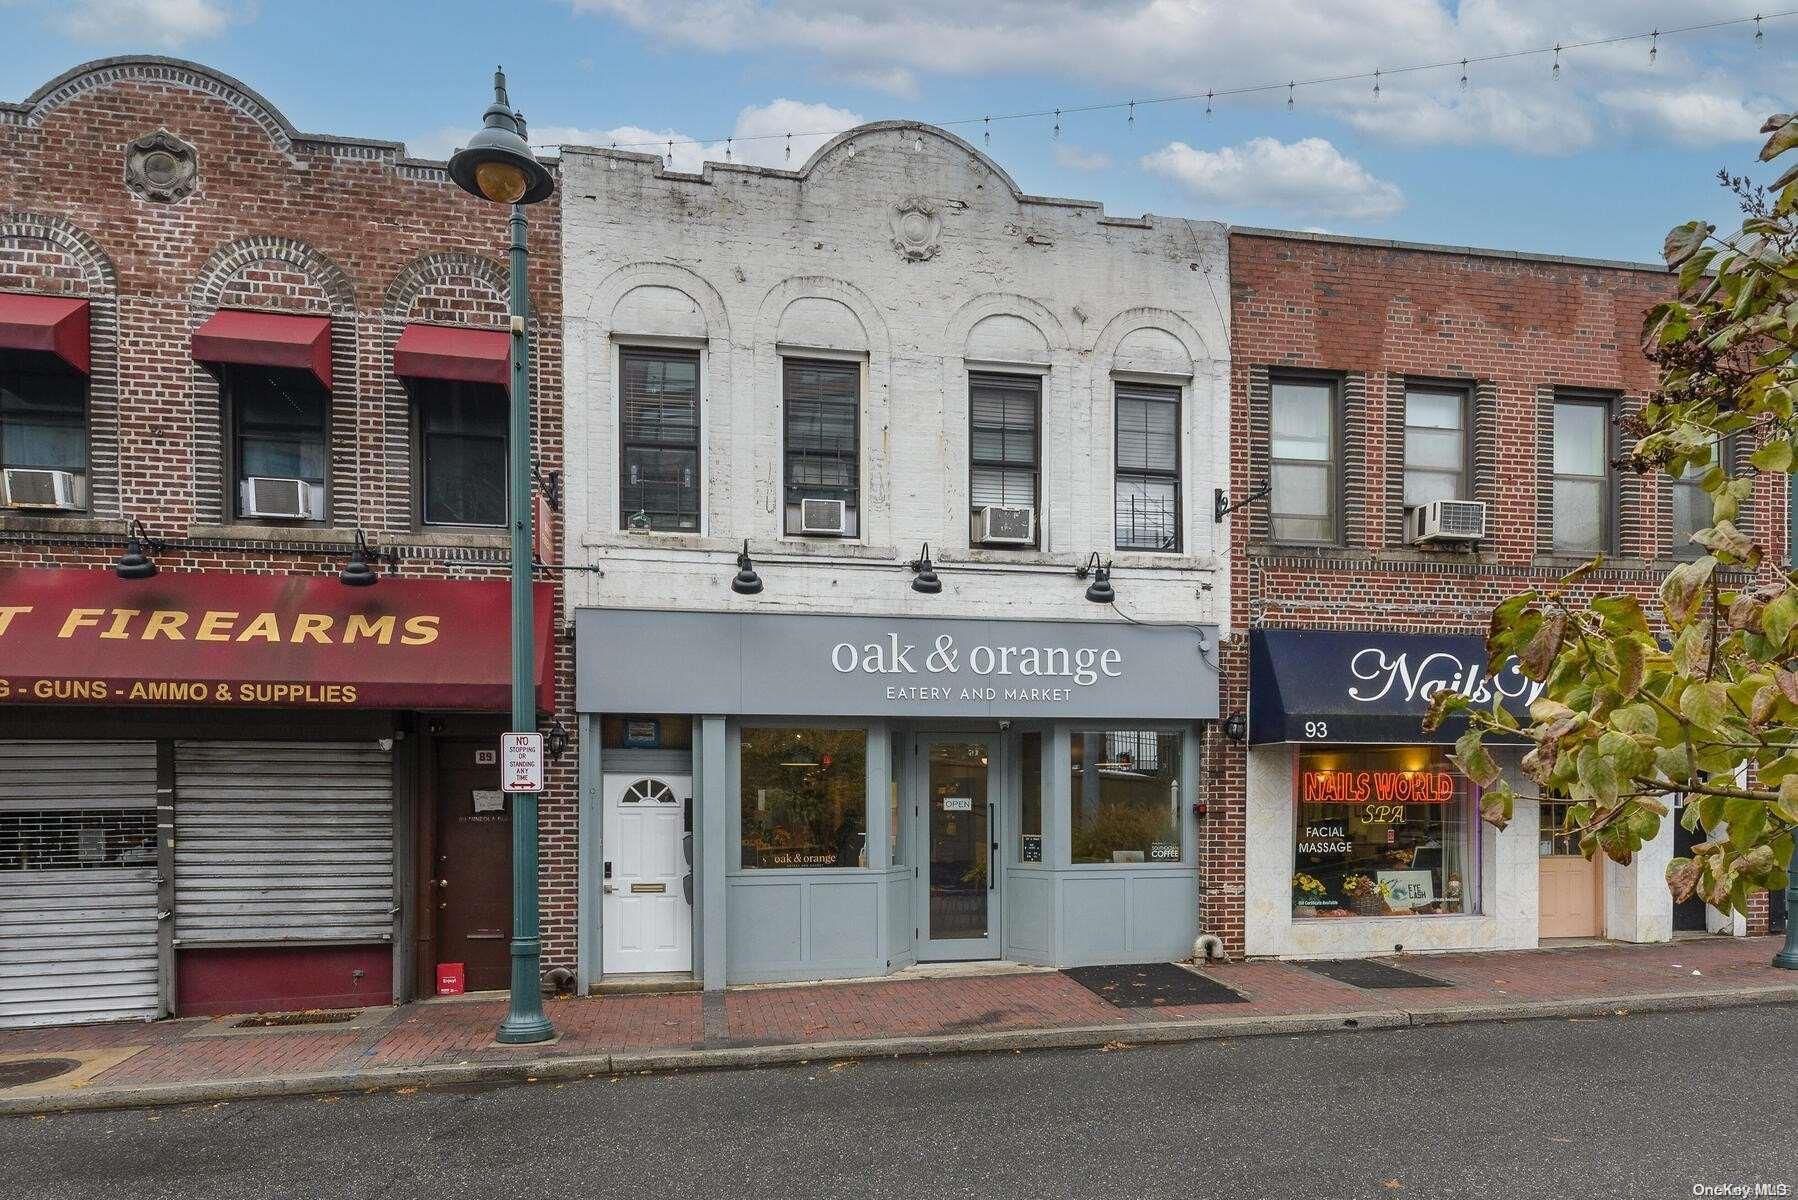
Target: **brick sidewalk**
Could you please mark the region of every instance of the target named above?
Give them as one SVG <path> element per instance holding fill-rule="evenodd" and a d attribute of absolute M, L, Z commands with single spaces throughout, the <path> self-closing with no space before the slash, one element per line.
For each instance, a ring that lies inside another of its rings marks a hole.
<path fill-rule="evenodd" d="M 1345 985 L 1291 962 L 1249 962 L 1208 967 L 1205 973 L 1246 997 L 1244 1002 L 1120 1009 L 1056 970 L 734 990 L 723 997 L 728 1035 L 707 1041 L 702 1000 L 698 994 L 626 995 L 552 1001 L 547 1007 L 560 1039 L 551 1046 L 502 1048 L 491 1041 L 506 1008 L 503 1000 L 439 1001 L 368 1013 L 352 1027 L 304 1026 L 270 1030 L 235 1030 L 227 1017 L 0 1032 L 0 1061 L 52 1055 L 83 1059 L 88 1069 L 37 1085 L 0 1090 L 0 1102 L 55 1095 L 79 1105 L 81 1093 L 181 1084 L 246 1082 L 286 1076 L 334 1076 L 344 1089 L 386 1080 L 394 1069 L 543 1061 L 649 1050 L 697 1050 L 1117 1026 L 1122 1032 L 1145 1023 L 1268 1018 L 1381 1012 L 1425 1015 L 1463 1008 L 1577 1001 L 1628 1009 L 1633 999 L 1674 995 L 1727 1001 L 1729 995 L 1798 984 L 1794 974 L 1770 967 L 1777 940 L 1716 938 L 1650 946 L 1618 946 L 1404 957 L 1402 967 L 1454 986 L 1368 990 Z"/>

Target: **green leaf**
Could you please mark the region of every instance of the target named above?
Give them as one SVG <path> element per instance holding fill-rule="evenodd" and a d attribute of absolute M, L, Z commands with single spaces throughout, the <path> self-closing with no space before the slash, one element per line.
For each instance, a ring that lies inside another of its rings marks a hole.
<path fill-rule="evenodd" d="M 1633 596 L 1598 596 L 1590 602 L 1591 609 L 1601 617 L 1607 631 L 1616 634 L 1638 633 L 1646 634 L 1650 632 L 1646 616 L 1638 599 Z"/>
<path fill-rule="evenodd" d="M 1679 707 L 1682 715 L 1703 731 L 1709 732 L 1720 722 L 1729 710 L 1727 692 L 1723 683 L 1713 680 L 1691 682 L 1681 694 Z"/>
<path fill-rule="evenodd" d="M 1730 797 L 1725 800 L 1723 814 L 1728 827 L 1728 838 L 1730 845 L 1743 854 L 1754 847 L 1767 827 L 1767 806 L 1761 801 L 1743 797 Z"/>
<path fill-rule="evenodd" d="M 1717 564 L 1715 557 L 1706 556 L 1693 562 L 1680 564 L 1669 572 L 1662 584 L 1661 597 L 1664 614 L 1669 625 L 1675 629 L 1681 629 L 1688 623 L 1703 597 L 1703 590 Z"/>
<path fill-rule="evenodd" d="M 1771 644 L 1777 647 L 1783 647 L 1789 638 L 1794 624 L 1798 624 L 1798 590 L 1788 587 L 1766 605 L 1761 614 L 1761 625 L 1763 633 Z"/>
<path fill-rule="evenodd" d="M 1567 624 L 1567 618 L 1564 612 L 1558 610 L 1545 619 L 1526 645 L 1518 653 L 1519 665 L 1524 675 L 1532 680 L 1541 681 L 1547 678 L 1549 671 L 1560 648 Z"/>
<path fill-rule="evenodd" d="M 1610 718 L 1613 728 L 1625 734 L 1649 738 L 1657 737 L 1659 730 L 1659 716 L 1657 710 L 1648 702 L 1639 702 L 1619 707 L 1613 711 Z"/>
<path fill-rule="evenodd" d="M 1501 775 L 1500 769 L 1482 743 L 1482 733 L 1476 729 L 1470 729 L 1457 740 L 1455 751 L 1451 758 L 1469 779 L 1482 788 L 1488 788 L 1497 783 Z"/>
<path fill-rule="evenodd" d="M 1779 436 L 1769 441 L 1754 452 L 1750 460 L 1753 466 L 1762 471 L 1777 473 L 1785 473 L 1790 471 L 1794 460 L 1792 441 Z"/>
<path fill-rule="evenodd" d="M 1714 231 L 1714 227 L 1699 221 L 1692 221 L 1676 227 L 1668 233 L 1664 242 L 1663 253 L 1665 260 L 1670 267 L 1676 267 L 1687 260 L 1702 247 L 1707 237 Z M 1762 162 L 1772 156 L 1763 151 Z M 1781 136 L 1776 132 L 1775 138 Z"/>

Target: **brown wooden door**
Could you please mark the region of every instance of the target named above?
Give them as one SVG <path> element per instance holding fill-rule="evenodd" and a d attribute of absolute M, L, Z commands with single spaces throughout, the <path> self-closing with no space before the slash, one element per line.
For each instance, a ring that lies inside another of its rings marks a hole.
<path fill-rule="evenodd" d="M 1564 829 L 1569 801 L 1544 799 L 1540 803 L 1539 874 L 1539 938 L 1596 937 L 1603 936 L 1603 854 L 1589 861 L 1580 854 L 1576 836 Z"/>
<path fill-rule="evenodd" d="M 437 848 L 434 877 L 437 906 L 437 961 L 464 963 L 467 991 L 506 989 L 510 983 L 511 883 L 511 835 L 510 800 L 501 794 L 498 763 L 476 764 L 477 751 L 495 751 L 496 739 L 473 741 L 441 740 L 436 743 Z"/>

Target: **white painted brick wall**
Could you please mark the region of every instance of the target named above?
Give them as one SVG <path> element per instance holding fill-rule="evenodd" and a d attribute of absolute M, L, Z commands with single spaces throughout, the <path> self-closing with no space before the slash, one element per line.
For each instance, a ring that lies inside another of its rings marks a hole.
<path fill-rule="evenodd" d="M 1176 218 L 1110 219 L 1096 203 L 1024 197 L 998 165 L 953 135 L 928 127 L 883 122 L 836 138 L 798 172 L 709 164 L 703 177 L 665 172 L 658 157 L 565 147 L 562 158 L 569 557 L 605 570 L 570 577 L 571 605 L 1119 620 L 1110 609 L 1089 603 L 1071 570 L 1093 550 L 1116 561 L 1118 607 L 1135 619 L 1225 623 L 1227 616 L 1227 526 L 1212 523 L 1213 488 L 1227 487 L 1228 277 L 1224 226 Z M 616 371 L 618 346 L 660 339 L 701 348 L 705 507 L 701 535 L 631 533 L 619 529 Z M 862 537 L 852 542 L 784 537 L 780 499 L 780 360 L 784 351 L 863 353 Z M 971 549 L 968 524 L 968 362 L 1044 366 L 1042 550 Z M 1183 389 L 1183 553 L 1164 555 L 1113 551 L 1113 373 L 1177 377 Z M 894 245 L 895 210 L 917 196 L 940 218 L 940 250 L 924 261 L 908 261 Z M 938 597 L 912 593 L 906 565 L 928 541 L 945 586 Z M 728 587 L 744 537 L 767 587 L 759 597 L 737 597 Z"/>

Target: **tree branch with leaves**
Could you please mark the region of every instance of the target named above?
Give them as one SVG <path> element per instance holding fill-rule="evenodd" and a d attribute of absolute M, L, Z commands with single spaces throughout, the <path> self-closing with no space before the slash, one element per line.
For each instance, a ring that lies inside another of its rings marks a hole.
<path fill-rule="evenodd" d="M 1589 859 L 1600 852 L 1623 865 L 1658 835 L 1674 801 L 1683 803 L 1682 823 L 1706 837 L 1668 866 L 1667 879 L 1676 901 L 1696 894 L 1719 909 L 1745 913 L 1753 892 L 1785 888 L 1798 813 L 1798 572 L 1776 569 L 1765 547 L 1737 523 L 1760 475 L 1791 472 L 1798 429 L 1798 165 L 1764 188 L 1723 173 L 1746 216 L 1739 230 L 1722 238 L 1704 221 L 1679 225 L 1665 239 L 1665 259 L 1678 278 L 1675 298 L 1652 307 L 1644 323 L 1644 352 L 1657 368 L 1657 388 L 1622 426 L 1633 442 L 1623 464 L 1638 473 L 1696 482 L 1711 504 L 1710 523 L 1691 536 L 1704 555 L 1670 569 L 1659 587 L 1658 620 L 1632 595 L 1592 595 L 1596 558 L 1547 588 L 1514 595 L 1494 608 L 1486 645 L 1494 674 L 1514 655 L 1524 675 L 1544 685 L 1524 724 L 1497 705 L 1482 710 L 1465 696 L 1438 693 L 1425 723 L 1431 730 L 1458 713 L 1469 720 L 1452 760 L 1482 791 L 1482 817 L 1501 828 L 1511 819 L 1515 795 L 1485 743 L 1493 738 L 1530 743 L 1522 769 L 1545 793 L 1571 799 L 1566 826 Z M 1798 148 L 1798 119 L 1783 113 L 1767 120 L 1763 163 Z M 1753 447 L 1745 471 L 1735 471 L 1730 447 Z"/>

